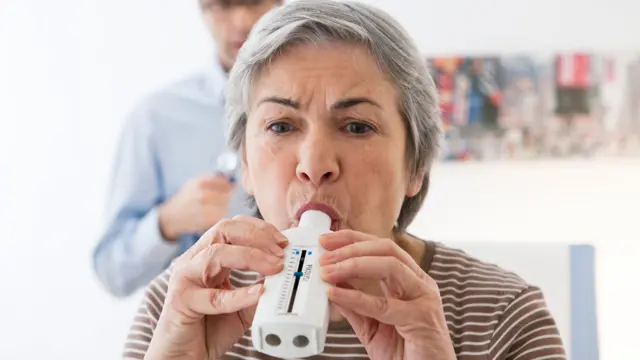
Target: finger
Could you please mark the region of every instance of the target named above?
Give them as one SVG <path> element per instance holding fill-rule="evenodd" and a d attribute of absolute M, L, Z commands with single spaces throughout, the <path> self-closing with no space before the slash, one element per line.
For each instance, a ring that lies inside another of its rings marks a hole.
<path fill-rule="evenodd" d="M 180 256 L 178 261 L 179 263 L 193 259 L 196 256 L 202 251 L 215 242 L 217 229 L 215 225 L 206 230 L 203 234 L 194 245 L 189 248 Z"/>
<path fill-rule="evenodd" d="M 264 275 L 271 275 L 276 274 L 283 269 L 283 259 L 279 257 L 266 253 L 258 249 L 242 246 L 218 243 L 211 245 L 201 252 L 184 266 L 180 274 L 190 281 L 195 282 L 204 287 L 210 282 L 209 280 L 220 274 L 225 269 L 230 269 L 254 271 Z"/>
<path fill-rule="evenodd" d="M 288 244 L 288 240 L 274 225 L 270 223 L 252 216 L 242 214 L 240 215 L 236 215 L 233 219 L 237 221 L 243 222 L 251 225 L 269 234 L 273 234 L 276 239 L 278 245 L 283 248 Z"/>
<path fill-rule="evenodd" d="M 335 305 L 336 308 L 342 316 L 344 316 L 356 331 L 357 328 L 361 328 L 364 324 L 364 320 L 363 316 L 360 315 L 339 305 Z"/>
<path fill-rule="evenodd" d="M 228 202 L 231 197 L 231 192 L 221 191 L 216 190 L 212 189 L 203 189 L 199 195 L 199 200 L 200 204 L 205 205 L 215 205 L 224 204 Z"/>
<path fill-rule="evenodd" d="M 260 249 L 273 255 L 283 257 L 284 253 L 279 243 L 286 242 L 286 237 L 279 232 L 271 230 L 264 230 L 244 221 L 225 219 L 220 221 L 204 233 L 195 245 L 188 250 L 189 257 L 192 258 L 210 245 L 216 243 L 221 243 L 238 245 Z"/>
<path fill-rule="evenodd" d="M 329 300 L 337 306 L 362 316 L 375 319 L 382 323 L 395 326 L 406 324 L 411 320 L 411 316 L 413 309 L 405 302 L 394 298 L 373 296 L 366 294 L 359 290 L 341 288 L 332 286 L 328 288 L 327 292 Z"/>
<path fill-rule="evenodd" d="M 277 256 L 283 256 L 284 252 L 279 244 L 286 243 L 287 239 L 283 234 L 273 228 L 264 225 L 258 226 L 249 222 L 234 220 L 223 220 L 216 225 L 218 228 L 217 235 L 221 242 L 258 248 L 269 252 Z M 265 222 L 258 219 L 254 219 L 263 222 Z"/>
<path fill-rule="evenodd" d="M 207 176 L 201 178 L 198 183 L 201 189 L 215 192 L 220 193 L 230 193 L 235 188 L 236 184 L 227 177 L 221 174 L 215 174 Z"/>
<path fill-rule="evenodd" d="M 260 276 L 256 281 L 254 281 L 253 285 L 258 284 L 264 284 L 265 280 L 265 277 L 264 276 Z"/>
<path fill-rule="evenodd" d="M 222 288 L 228 290 L 233 290 L 234 288 L 235 287 L 231 284 L 230 279 L 228 276 L 225 276 L 224 279 L 224 281 L 222 285 Z"/>
<path fill-rule="evenodd" d="M 200 288 L 193 288 L 185 292 L 183 300 L 189 309 L 197 314 L 211 315 L 231 313 L 236 312 L 249 307 L 257 303 L 263 291 L 263 285 L 257 284 L 250 286 L 232 290 Z"/>
<path fill-rule="evenodd" d="M 356 334 L 364 345 L 369 343 L 360 337 L 360 334 L 370 333 L 367 328 L 368 322 L 366 318 L 359 314 L 344 307 L 334 304 L 334 305 L 341 315 L 346 318 Z M 370 338 L 365 336 L 366 340 L 370 340 Z"/>
<path fill-rule="evenodd" d="M 390 296 L 400 299 L 412 299 L 417 297 L 426 293 L 426 283 L 421 279 L 407 266 L 396 258 L 388 256 L 384 257 L 368 256 L 362 257 L 350 258 L 341 262 L 321 267 L 321 274 L 324 280 L 330 283 L 341 283 L 359 279 L 366 280 L 377 280 L 382 282 L 385 286 Z"/>
<path fill-rule="evenodd" d="M 235 186 L 235 184 L 237 181 L 235 174 L 227 172 L 217 171 L 212 175 L 226 178 L 229 182 Z"/>
<path fill-rule="evenodd" d="M 244 326 L 245 331 L 246 330 L 250 328 L 253 322 L 253 321 L 257 307 L 257 303 L 254 304 L 249 306 L 238 312 L 239 317 Z M 261 289 L 261 293 L 265 292 Z"/>
<path fill-rule="evenodd" d="M 364 233 L 348 229 L 340 230 L 336 232 L 330 233 L 325 234 L 320 237 L 320 243 L 322 247 L 328 251 L 332 251 L 354 243 L 361 242 L 369 241 L 378 239 L 377 237 Z"/>
<path fill-rule="evenodd" d="M 326 252 L 320 257 L 320 265 L 328 265 L 337 263 L 347 259 L 368 256 L 388 256 L 396 258 L 408 267 L 420 278 L 426 277 L 425 273 L 409 254 L 398 246 L 395 242 L 389 239 L 382 239 L 378 238 L 366 241 L 357 241 L 357 239 L 362 239 L 366 236 L 361 236 L 354 234 L 355 240 L 351 239 L 351 234 L 338 237 L 346 240 L 338 241 L 352 241 L 350 243 L 331 251 Z"/>

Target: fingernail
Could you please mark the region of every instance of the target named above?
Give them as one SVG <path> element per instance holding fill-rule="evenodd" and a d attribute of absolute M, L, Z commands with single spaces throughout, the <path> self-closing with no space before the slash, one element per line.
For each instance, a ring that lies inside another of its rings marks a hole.
<path fill-rule="evenodd" d="M 329 265 L 325 266 L 322 266 L 321 269 L 321 273 L 325 275 L 329 275 L 334 272 L 337 268 L 337 266 L 335 265 Z"/>
<path fill-rule="evenodd" d="M 281 233 L 277 232 L 275 235 L 276 243 L 280 245 L 283 245 L 288 243 L 288 238 L 287 240 L 286 236 Z"/>
<path fill-rule="evenodd" d="M 335 233 L 326 233 L 328 234 L 324 234 L 319 237 L 319 242 L 321 243 L 325 243 L 326 241 L 330 241 L 334 235 L 333 234 Z"/>
<path fill-rule="evenodd" d="M 262 287 L 262 284 L 257 284 L 249 287 L 248 293 L 251 294 L 252 294 L 256 293 L 260 291 Z"/>

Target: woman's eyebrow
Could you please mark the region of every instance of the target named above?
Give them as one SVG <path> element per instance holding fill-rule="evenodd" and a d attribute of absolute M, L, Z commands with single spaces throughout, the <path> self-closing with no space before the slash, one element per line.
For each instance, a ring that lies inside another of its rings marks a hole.
<path fill-rule="evenodd" d="M 346 109 L 362 104 L 369 104 L 377 107 L 381 107 L 378 103 L 371 99 L 366 97 L 356 97 L 352 98 L 347 98 L 336 101 L 332 106 L 332 110 L 342 110 Z M 295 109 L 300 109 L 300 104 L 296 101 L 292 99 L 283 97 L 275 96 L 271 96 L 261 100 L 258 105 L 265 103 L 273 103 Z"/>
<path fill-rule="evenodd" d="M 332 105 L 332 110 L 342 110 L 346 109 L 362 104 L 369 104 L 380 108 L 380 105 L 372 99 L 365 97 L 357 97 L 353 98 L 348 98 L 340 100 L 336 102 Z"/>
<path fill-rule="evenodd" d="M 291 99 L 282 97 L 274 96 L 270 96 L 259 101 L 258 105 L 260 105 L 266 103 L 273 103 L 295 109 L 300 109 L 300 104 L 297 102 Z"/>

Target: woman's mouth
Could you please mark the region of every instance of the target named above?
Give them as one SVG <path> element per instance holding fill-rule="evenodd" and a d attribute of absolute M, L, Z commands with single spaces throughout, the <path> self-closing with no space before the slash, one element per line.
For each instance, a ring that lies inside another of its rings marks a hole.
<path fill-rule="evenodd" d="M 315 210 L 320 211 L 324 213 L 331 218 L 331 222 L 330 231 L 336 231 L 340 229 L 342 224 L 341 218 L 336 210 L 332 206 L 325 204 L 317 202 L 308 202 L 299 207 L 296 213 L 295 217 L 297 222 L 299 223 L 301 217 L 304 212 L 311 210 Z"/>

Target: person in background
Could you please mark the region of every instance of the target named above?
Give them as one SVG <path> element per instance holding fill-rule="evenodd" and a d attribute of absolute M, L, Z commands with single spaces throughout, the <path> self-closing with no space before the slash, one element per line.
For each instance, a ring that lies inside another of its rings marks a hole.
<path fill-rule="evenodd" d="M 235 185 L 233 179 L 215 173 L 215 160 L 227 150 L 224 134 L 224 96 L 227 73 L 233 65 L 238 52 L 258 19 L 274 7 L 282 4 L 282 0 L 199 0 L 202 13 L 216 46 L 215 56 L 208 70 L 173 84 L 156 92 L 141 102 L 126 121 L 118 146 L 108 203 L 106 227 L 93 254 L 93 265 L 99 279 L 109 293 L 117 297 L 127 297 L 162 272 L 174 258 L 193 245 L 202 233 L 226 216 L 250 213 L 249 207 L 245 203 L 246 195 L 240 187 Z"/>

